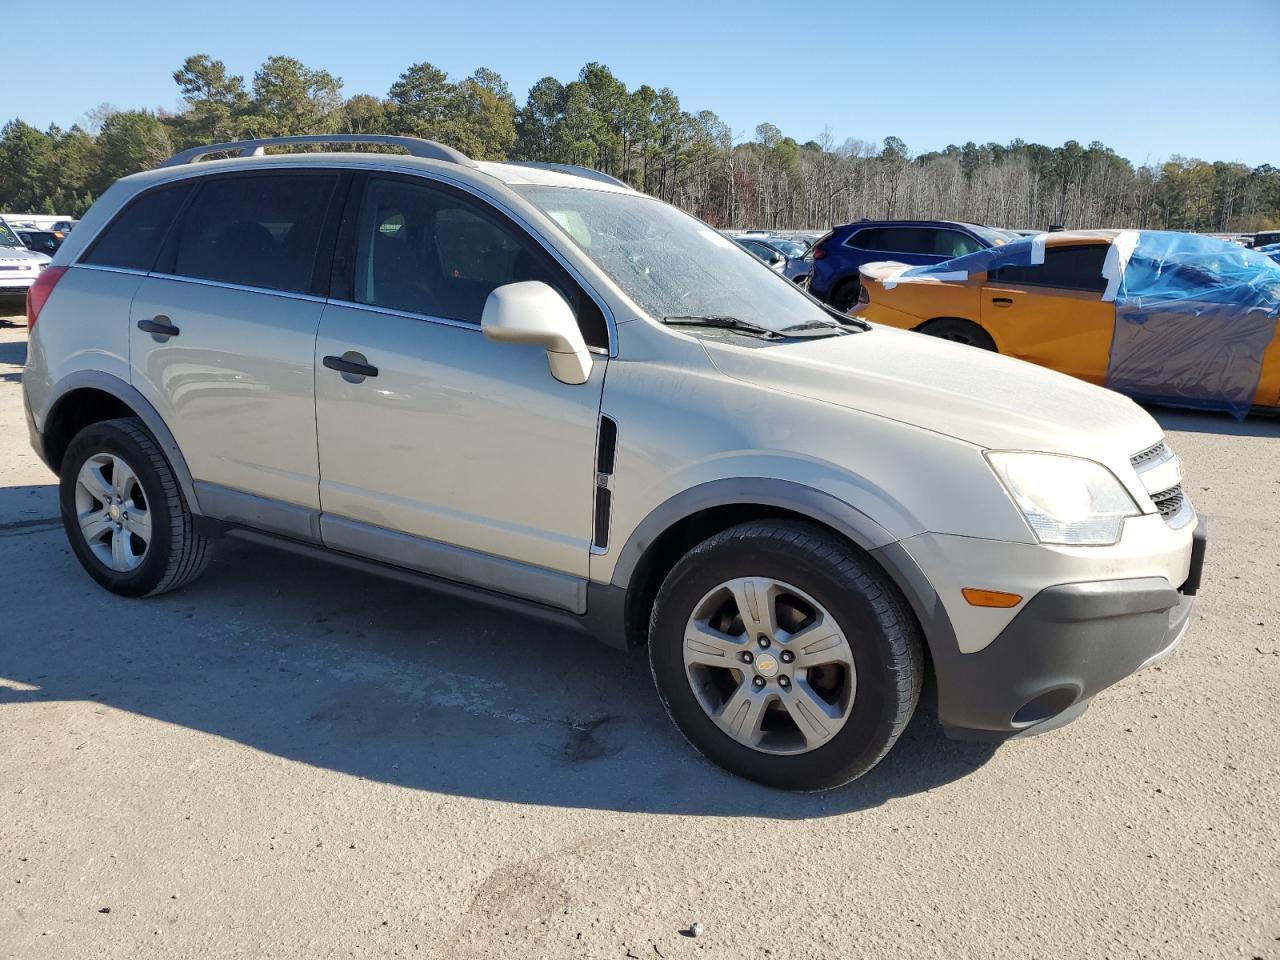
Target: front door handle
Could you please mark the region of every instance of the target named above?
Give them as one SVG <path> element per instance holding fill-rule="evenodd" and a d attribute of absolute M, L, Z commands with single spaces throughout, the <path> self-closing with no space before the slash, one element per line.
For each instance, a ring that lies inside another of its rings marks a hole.
<path fill-rule="evenodd" d="M 157 314 L 154 318 L 139 320 L 137 326 L 140 330 L 159 337 L 174 337 L 180 334 L 180 329 L 171 323 L 169 317 Z"/>
<path fill-rule="evenodd" d="M 1011 306 L 1013 302 L 1013 299 L 1008 297 L 992 297 L 992 303 L 999 306 Z"/>
<path fill-rule="evenodd" d="M 367 363 L 363 355 L 353 352 L 349 352 L 341 356 L 325 356 L 322 361 L 323 365 L 327 368 L 348 375 L 362 377 L 377 377 L 379 372 L 377 367 Z"/>

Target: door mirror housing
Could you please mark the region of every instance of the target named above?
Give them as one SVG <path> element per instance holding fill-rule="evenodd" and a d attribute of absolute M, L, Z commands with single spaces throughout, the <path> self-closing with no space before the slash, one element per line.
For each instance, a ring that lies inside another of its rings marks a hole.
<path fill-rule="evenodd" d="M 500 286 L 489 294 L 482 312 L 481 327 L 486 338 L 499 342 L 538 345 L 546 350 L 551 373 L 558 380 L 567 384 L 587 383 L 591 369 L 591 358 L 573 312 L 562 296 L 546 283 L 539 281 L 521 281 Z"/>
<path fill-rule="evenodd" d="M 777 266 L 786 262 L 786 258 L 781 252 L 775 252 L 770 256 L 769 261 L 770 265 Z"/>

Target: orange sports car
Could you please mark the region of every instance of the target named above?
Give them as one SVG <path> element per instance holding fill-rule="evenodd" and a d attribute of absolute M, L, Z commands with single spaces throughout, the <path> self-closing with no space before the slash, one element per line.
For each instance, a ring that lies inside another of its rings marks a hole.
<path fill-rule="evenodd" d="M 1043 234 L 934 265 L 911 267 L 887 261 L 863 265 L 861 300 L 853 312 L 870 321 L 921 332 L 1020 358 L 1150 401 L 1228 410 L 1241 417 L 1253 407 L 1280 407 L 1280 264 L 1235 244 L 1196 235 L 1157 231 L 1097 230 Z"/>

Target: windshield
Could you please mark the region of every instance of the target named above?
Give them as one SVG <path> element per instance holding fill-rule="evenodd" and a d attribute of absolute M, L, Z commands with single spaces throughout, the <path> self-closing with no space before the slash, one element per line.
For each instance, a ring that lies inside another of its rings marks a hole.
<path fill-rule="evenodd" d="M 803 245 L 788 240 L 778 239 L 773 239 L 768 241 L 769 245 L 783 253 L 787 257 L 793 259 L 800 258 L 804 256 L 806 249 Z"/>
<path fill-rule="evenodd" d="M 14 232 L 9 228 L 7 224 L 0 222 L 0 246 L 15 247 L 22 247 L 23 245 Z"/>
<path fill-rule="evenodd" d="M 972 231 L 992 246 L 999 246 L 1014 240 L 1022 239 L 1022 236 L 1011 231 L 978 225 L 969 225 Z"/>
<path fill-rule="evenodd" d="M 835 326 L 836 322 L 817 302 L 730 239 L 674 207 L 641 194 L 523 184 L 515 188 L 548 215 L 613 281 L 653 318 L 728 317 L 775 332 Z"/>

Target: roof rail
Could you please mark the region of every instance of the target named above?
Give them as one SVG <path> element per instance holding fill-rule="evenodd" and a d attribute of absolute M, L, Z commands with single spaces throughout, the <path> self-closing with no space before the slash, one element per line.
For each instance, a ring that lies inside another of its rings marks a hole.
<path fill-rule="evenodd" d="M 564 173 L 608 183 L 630 189 L 634 189 L 624 181 L 620 179 L 591 168 L 570 164 L 550 162 L 518 161 L 507 161 L 513 165 Z"/>
<path fill-rule="evenodd" d="M 161 167 L 177 166 L 197 162 L 210 154 L 237 152 L 240 157 L 262 156 L 266 147 L 302 144 L 373 144 L 402 147 L 410 156 L 456 163 L 474 167 L 476 163 L 458 150 L 436 142 L 416 137 L 383 135 L 321 134 L 250 139 L 195 147 L 179 152 L 162 163 Z"/>

